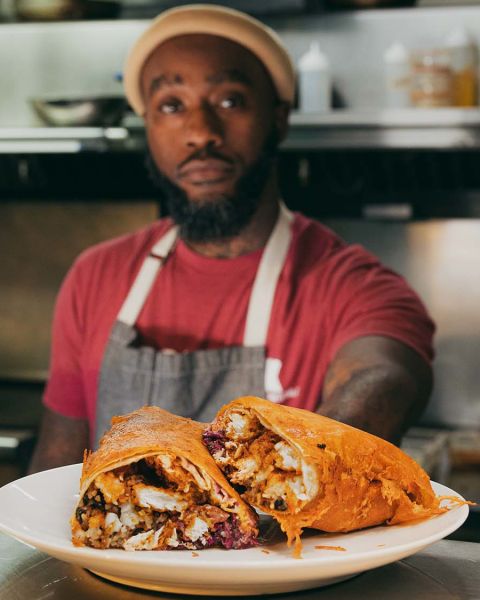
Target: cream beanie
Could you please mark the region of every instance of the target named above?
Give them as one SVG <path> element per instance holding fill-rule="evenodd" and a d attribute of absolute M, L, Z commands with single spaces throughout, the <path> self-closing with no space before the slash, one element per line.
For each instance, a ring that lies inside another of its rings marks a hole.
<path fill-rule="evenodd" d="M 136 113 L 143 116 L 145 109 L 141 85 L 141 74 L 143 66 L 150 55 L 160 44 L 171 38 L 187 34 L 208 34 L 220 36 L 235 42 L 251 51 L 263 64 L 270 75 L 280 99 L 293 105 L 295 90 L 295 73 L 292 61 L 279 37 L 274 31 L 257 20 L 239 11 L 220 6 L 204 4 L 195 4 L 171 9 L 161 13 L 142 34 L 129 53 L 124 68 L 124 86 L 127 99 Z"/>

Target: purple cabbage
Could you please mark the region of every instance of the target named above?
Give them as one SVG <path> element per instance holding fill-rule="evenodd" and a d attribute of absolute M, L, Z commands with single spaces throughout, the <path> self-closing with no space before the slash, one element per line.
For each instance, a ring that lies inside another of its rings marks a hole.
<path fill-rule="evenodd" d="M 235 515 L 231 515 L 226 521 L 217 523 L 212 534 L 204 540 L 205 544 L 200 540 L 193 542 L 184 538 L 184 528 L 180 527 L 181 523 L 180 521 L 176 523 L 177 533 L 179 537 L 179 545 L 174 548 L 170 548 L 170 550 L 201 549 L 212 547 L 223 547 L 227 549 L 243 549 L 256 546 L 259 544 L 254 532 L 248 533 L 243 532 L 239 527 L 239 518 Z"/>
<path fill-rule="evenodd" d="M 214 454 L 224 449 L 225 443 L 228 440 L 224 432 L 225 431 L 213 431 L 210 429 L 206 429 L 203 434 L 203 440 L 211 454 Z"/>
<path fill-rule="evenodd" d="M 245 533 L 239 527 L 239 521 L 237 515 L 232 515 L 226 522 L 218 523 L 213 534 L 207 541 L 207 546 L 222 546 L 228 549 L 242 549 L 257 546 L 258 543 L 253 532 Z"/>

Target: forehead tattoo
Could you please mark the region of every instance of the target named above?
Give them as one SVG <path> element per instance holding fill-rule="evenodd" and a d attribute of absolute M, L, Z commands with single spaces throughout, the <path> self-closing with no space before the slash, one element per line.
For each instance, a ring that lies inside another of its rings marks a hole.
<path fill-rule="evenodd" d="M 235 68 L 231 68 L 220 71 L 211 75 L 206 76 L 205 81 L 209 83 L 218 85 L 227 82 L 240 83 L 249 87 L 253 87 L 253 83 L 250 77 L 242 70 Z M 185 84 L 184 80 L 180 74 L 168 75 L 162 74 L 152 79 L 149 88 L 149 93 L 152 94 L 163 88 L 176 86 Z"/>

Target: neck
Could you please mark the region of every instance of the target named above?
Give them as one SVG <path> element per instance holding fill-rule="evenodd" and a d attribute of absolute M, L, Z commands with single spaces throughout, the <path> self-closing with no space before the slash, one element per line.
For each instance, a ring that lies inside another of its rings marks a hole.
<path fill-rule="evenodd" d="M 265 246 L 277 220 L 279 210 L 278 195 L 278 188 L 275 176 L 268 180 L 259 205 L 250 222 L 237 236 L 227 239 L 208 242 L 185 242 L 192 250 L 204 256 L 214 258 L 234 258 L 247 253 L 253 252 Z"/>

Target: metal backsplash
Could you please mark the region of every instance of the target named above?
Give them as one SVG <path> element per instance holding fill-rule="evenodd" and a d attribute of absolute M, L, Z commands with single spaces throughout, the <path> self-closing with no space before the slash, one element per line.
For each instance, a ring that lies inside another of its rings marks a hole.
<path fill-rule="evenodd" d="M 62 280 L 75 257 L 85 248 L 95 243 L 141 227 L 156 218 L 158 208 L 154 202 L 125 202 L 117 203 L 44 201 L 40 202 L 18 202 L 0 203 L 0 379 L 39 380 L 45 379 L 48 370 L 51 320 L 55 298 Z"/>
<path fill-rule="evenodd" d="M 330 220 L 325 222 L 348 241 L 360 243 L 379 256 L 383 262 L 405 276 L 424 301 L 437 325 L 435 370 L 435 386 L 432 399 L 423 420 L 432 424 L 468 427 L 480 427 L 480 279 L 479 273 L 480 255 L 480 220 L 431 220 L 426 222 L 404 223 L 373 222 L 358 220 Z"/>

